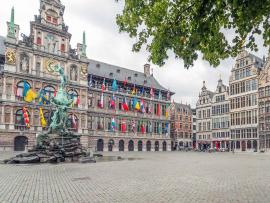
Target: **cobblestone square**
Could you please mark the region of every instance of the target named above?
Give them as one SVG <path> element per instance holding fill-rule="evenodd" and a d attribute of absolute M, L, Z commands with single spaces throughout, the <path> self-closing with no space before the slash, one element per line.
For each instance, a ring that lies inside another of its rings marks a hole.
<path fill-rule="evenodd" d="M 247 153 L 207 153 L 185 152 L 135 152 L 133 153 L 114 153 L 114 155 L 119 155 L 128 158 L 138 158 L 134 160 L 126 159 L 122 161 L 106 162 L 101 162 L 94 164 L 81 164 L 77 163 L 33 165 L 0 165 L 0 203 L 31 202 L 74 202 L 78 203 L 97 202 L 257 202 L 270 202 L 270 163 L 269 154 Z M 1 154 L 1 160 L 11 155 L 9 154 Z"/>

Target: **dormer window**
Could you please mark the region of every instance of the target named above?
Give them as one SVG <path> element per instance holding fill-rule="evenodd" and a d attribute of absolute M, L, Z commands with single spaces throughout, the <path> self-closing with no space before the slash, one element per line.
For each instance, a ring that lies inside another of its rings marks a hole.
<path fill-rule="evenodd" d="M 131 77 L 129 75 L 128 80 L 131 80 Z"/>
<path fill-rule="evenodd" d="M 117 73 L 120 73 L 120 69 L 117 69 Z"/>
<path fill-rule="evenodd" d="M 100 68 L 100 64 L 98 64 L 100 63 L 96 64 L 96 68 Z"/>
<path fill-rule="evenodd" d="M 48 11 L 47 9 L 46 16 L 46 21 L 53 24 L 57 25 L 58 23 L 58 13 L 55 11 L 51 9 L 49 9 Z"/>
<path fill-rule="evenodd" d="M 112 71 L 109 75 L 111 78 L 113 75 Z"/>
<path fill-rule="evenodd" d="M 136 73 L 133 75 L 136 77 L 138 77 L 138 74 Z"/>

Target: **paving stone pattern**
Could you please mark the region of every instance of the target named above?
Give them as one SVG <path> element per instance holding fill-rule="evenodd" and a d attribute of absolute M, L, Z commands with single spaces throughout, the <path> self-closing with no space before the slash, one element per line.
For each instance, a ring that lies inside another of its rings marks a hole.
<path fill-rule="evenodd" d="M 229 153 L 212 153 L 180 152 L 136 152 L 132 153 L 116 153 L 126 158 L 131 157 L 140 158 L 142 159 L 107 162 L 102 162 L 94 164 L 87 164 L 71 163 L 54 165 L 50 164 L 34 165 L 0 165 L 0 203 L 10 203 L 23 202 L 28 203 L 35 202 L 53 203 L 66 202 L 70 203 L 107 202 L 122 202 L 126 203 L 133 202 L 186 202 L 190 203 L 217 202 L 252 202 L 256 203 L 265 202 L 270 202 L 270 154 L 240 153 L 233 154 Z M 9 156 L 2 153 L 0 159 Z"/>

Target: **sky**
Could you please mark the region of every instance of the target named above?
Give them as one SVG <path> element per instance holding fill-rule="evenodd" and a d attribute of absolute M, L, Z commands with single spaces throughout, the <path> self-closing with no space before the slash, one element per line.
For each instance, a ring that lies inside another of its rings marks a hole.
<path fill-rule="evenodd" d="M 65 5 L 64 21 L 69 27 L 69 31 L 72 35 L 71 44 L 74 49 L 78 42 L 82 42 L 82 33 L 86 30 L 87 48 L 87 54 L 88 58 L 123 67 L 143 72 L 143 64 L 148 63 L 147 59 L 149 55 L 146 50 L 142 50 L 138 53 L 132 52 L 132 45 L 136 40 L 128 37 L 127 33 L 120 33 L 116 23 L 116 15 L 121 13 L 124 4 L 124 0 L 120 0 L 120 3 L 116 3 L 115 0 L 64 0 L 60 1 Z M 218 67 L 214 68 L 209 65 L 209 63 L 200 58 L 195 62 L 193 68 L 185 69 L 182 60 L 176 59 L 171 55 L 165 65 L 161 67 L 151 64 L 151 68 L 153 68 L 153 74 L 160 84 L 176 94 L 172 98 L 175 102 L 189 104 L 194 108 L 198 99 L 199 93 L 202 87 L 203 81 L 206 81 L 206 88 L 212 91 L 216 91 L 217 81 L 221 77 L 225 85 L 228 85 L 229 75 L 234 63 L 232 58 L 222 61 Z M 10 20 L 10 12 L 13 5 L 15 9 L 15 23 L 20 26 L 20 32 L 28 35 L 30 30 L 30 21 L 34 20 L 34 15 L 39 15 L 39 0 L 6 0 L 1 2 L 0 13 L 0 35 L 6 36 L 7 32 L 6 22 Z M 262 58 L 264 54 L 267 55 L 267 49 L 262 46 L 262 40 L 258 40 L 259 48 L 259 52 L 254 54 Z M 227 37 L 230 37 L 231 32 L 227 32 Z"/>

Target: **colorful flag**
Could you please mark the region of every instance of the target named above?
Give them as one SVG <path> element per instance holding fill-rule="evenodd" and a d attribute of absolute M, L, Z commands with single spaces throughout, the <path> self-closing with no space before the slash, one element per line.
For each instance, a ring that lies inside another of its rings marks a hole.
<path fill-rule="evenodd" d="M 25 124 L 27 128 L 30 128 L 30 124 L 28 112 L 27 113 L 26 107 L 23 107 L 23 115 Z"/>
<path fill-rule="evenodd" d="M 37 94 L 31 89 L 30 88 L 27 92 L 25 97 L 24 98 L 25 101 L 27 102 L 31 102 L 35 99 L 37 98 Z"/>
<path fill-rule="evenodd" d="M 103 108 L 104 106 L 104 100 L 103 102 L 104 98 L 103 93 L 101 93 L 100 102 L 100 108 Z"/>
<path fill-rule="evenodd" d="M 135 120 L 132 120 L 131 123 L 131 129 L 134 134 L 136 131 L 136 124 Z"/>
<path fill-rule="evenodd" d="M 40 117 L 41 126 L 43 127 L 43 128 L 47 126 L 47 123 L 44 117 L 44 116 L 41 106 L 40 108 L 40 113 L 39 111 Z"/>
<path fill-rule="evenodd" d="M 93 85 L 93 80 L 92 75 L 91 73 L 90 78 L 88 83 L 89 87 L 92 87 Z"/>
<path fill-rule="evenodd" d="M 123 84 L 124 84 L 124 87 L 126 87 L 127 81 L 126 77 Z"/>
<path fill-rule="evenodd" d="M 73 129 L 77 129 L 78 125 L 77 127 L 77 124 L 74 114 L 72 114 L 72 127 Z"/>
<path fill-rule="evenodd" d="M 169 117 L 169 106 L 170 105 L 166 104 L 166 115 L 165 115 L 168 120 Z"/>
<path fill-rule="evenodd" d="M 153 100 L 154 96 L 154 91 L 151 85 L 150 94 L 150 95 Z"/>
<path fill-rule="evenodd" d="M 168 134 L 169 132 L 169 123 L 166 123 L 165 126 L 165 133 Z"/>
<path fill-rule="evenodd" d="M 112 89 L 113 91 L 117 91 L 118 89 L 117 82 L 114 78 L 114 80 L 112 84 Z"/>
<path fill-rule="evenodd" d="M 148 111 L 151 115 L 152 111 L 153 113 L 152 108 L 152 103 L 150 102 L 148 106 Z"/>
<path fill-rule="evenodd" d="M 131 94 L 134 95 L 136 94 L 136 91 L 135 84 L 134 84 Z"/>
<path fill-rule="evenodd" d="M 160 116 L 160 103 L 158 103 L 157 106 L 157 115 Z"/>
<path fill-rule="evenodd" d="M 149 133 L 152 133 L 152 123 L 153 122 L 149 121 Z"/>
<path fill-rule="evenodd" d="M 116 129 L 116 125 L 114 117 L 111 119 L 111 128 L 114 132 Z"/>
<path fill-rule="evenodd" d="M 140 105 L 138 101 L 139 100 L 136 100 L 135 107 L 136 110 L 140 110 Z"/>
<path fill-rule="evenodd" d="M 129 111 L 129 108 L 127 102 L 126 97 L 124 97 L 122 105 L 122 109 L 125 111 Z"/>
<path fill-rule="evenodd" d="M 56 97 L 56 90 L 54 90 L 54 97 Z"/>
<path fill-rule="evenodd" d="M 25 81 L 24 80 L 24 85 L 23 94 L 24 100 L 27 102 L 31 102 L 35 99 L 37 98 L 37 94 L 32 90 L 29 84 Z"/>
<path fill-rule="evenodd" d="M 102 92 L 104 92 L 105 88 L 105 77 L 102 84 Z"/>
<path fill-rule="evenodd" d="M 114 94 L 113 93 L 111 100 L 110 98 L 109 104 L 111 109 L 115 109 L 115 101 L 116 99 Z"/>
<path fill-rule="evenodd" d="M 122 132 L 126 132 L 126 124 L 125 120 L 122 120 L 121 129 Z"/>
<path fill-rule="evenodd" d="M 30 88 L 29 84 L 25 81 L 24 82 L 23 95 L 23 97 L 26 97 L 27 93 L 30 89 Z"/>
<path fill-rule="evenodd" d="M 134 110 L 137 102 L 137 98 L 133 98 L 132 101 L 132 107 Z"/>
<path fill-rule="evenodd" d="M 144 101 L 144 99 L 141 99 L 141 104 L 140 109 L 142 113 L 145 113 L 145 109 L 144 104 L 145 106 Z"/>
<path fill-rule="evenodd" d="M 170 91 L 168 89 L 167 96 L 166 100 L 167 99 L 168 102 L 170 99 Z"/>
<path fill-rule="evenodd" d="M 145 133 L 145 130 L 143 122 L 142 121 L 141 128 L 141 133 Z"/>
<path fill-rule="evenodd" d="M 159 93 L 158 99 L 161 100 L 162 99 L 162 95 L 160 90 Z"/>
<path fill-rule="evenodd" d="M 80 97 L 78 95 L 76 103 L 78 106 L 80 103 Z"/>

